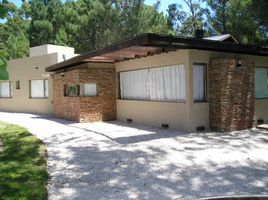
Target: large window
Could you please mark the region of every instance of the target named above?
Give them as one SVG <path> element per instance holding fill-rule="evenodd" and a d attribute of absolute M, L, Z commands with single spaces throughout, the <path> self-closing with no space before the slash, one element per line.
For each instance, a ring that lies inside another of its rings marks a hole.
<path fill-rule="evenodd" d="M 268 98 L 268 68 L 264 68 L 259 67 L 255 68 L 255 98 Z"/>
<path fill-rule="evenodd" d="M 206 64 L 194 64 L 193 69 L 193 95 L 194 101 L 198 102 L 199 101 L 205 101 L 206 99 Z"/>
<path fill-rule="evenodd" d="M 164 101 L 185 101 L 186 97 L 185 92 L 185 78 L 184 65 L 178 65 L 174 66 L 159 67 L 139 70 L 123 72 L 120 73 L 120 97 L 123 99 L 141 100 Z"/>
<path fill-rule="evenodd" d="M 48 80 L 30 80 L 30 98 L 48 98 Z"/>
<path fill-rule="evenodd" d="M 10 98 L 11 96 L 11 82 L 0 82 L 0 98 Z"/>

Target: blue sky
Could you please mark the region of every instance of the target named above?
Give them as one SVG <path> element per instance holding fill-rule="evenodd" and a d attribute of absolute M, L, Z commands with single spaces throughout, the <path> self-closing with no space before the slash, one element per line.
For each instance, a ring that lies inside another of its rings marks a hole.
<path fill-rule="evenodd" d="M 159 10 L 164 12 L 165 14 L 168 7 L 168 5 L 172 4 L 173 3 L 179 3 L 182 1 L 178 0 L 161 0 L 161 2 Z M 155 3 L 157 1 L 155 0 L 145 0 L 145 3 L 149 5 L 151 5 Z"/>
<path fill-rule="evenodd" d="M 164 12 L 165 13 L 167 9 L 169 4 L 175 3 L 179 3 L 181 1 L 179 0 L 161 0 L 160 10 L 159 8 L 159 10 Z M 18 6 L 20 6 L 22 2 L 21 0 L 9 0 L 9 1 L 14 3 Z M 155 0 L 145 0 L 145 3 L 149 5 L 151 5 L 155 3 L 157 1 Z"/>

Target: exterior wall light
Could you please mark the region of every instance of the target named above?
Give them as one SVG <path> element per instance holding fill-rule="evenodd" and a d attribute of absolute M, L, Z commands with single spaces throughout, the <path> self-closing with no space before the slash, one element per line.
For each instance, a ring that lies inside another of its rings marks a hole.
<path fill-rule="evenodd" d="M 237 68 L 243 67 L 242 66 L 242 61 L 240 59 L 237 63 Z"/>

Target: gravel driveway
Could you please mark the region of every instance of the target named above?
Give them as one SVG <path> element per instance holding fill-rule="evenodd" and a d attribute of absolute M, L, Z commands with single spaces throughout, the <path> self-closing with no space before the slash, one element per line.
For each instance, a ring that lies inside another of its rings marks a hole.
<path fill-rule="evenodd" d="M 48 185 L 49 199 L 53 200 L 64 199 L 120 200 L 127 199 L 196 199 L 202 197 L 225 195 L 268 194 L 268 132 L 256 130 L 249 130 L 222 134 L 218 133 L 197 133 L 185 134 L 173 131 L 166 131 L 143 126 L 129 126 L 121 122 L 80 124 L 43 116 L 29 114 L 1 113 L 0 120 L 23 126 L 43 140 L 47 144 L 48 152 L 48 167 L 50 178 Z"/>

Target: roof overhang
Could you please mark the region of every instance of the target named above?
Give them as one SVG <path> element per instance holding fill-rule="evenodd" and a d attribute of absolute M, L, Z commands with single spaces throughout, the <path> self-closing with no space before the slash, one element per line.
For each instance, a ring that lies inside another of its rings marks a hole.
<path fill-rule="evenodd" d="M 251 45 L 232 44 L 216 41 L 199 39 L 191 38 L 186 38 L 170 36 L 166 36 L 147 33 L 149 34 L 144 34 L 125 41 L 119 42 L 109 46 L 85 53 L 62 62 L 58 63 L 46 68 L 46 72 L 53 72 L 67 69 L 81 64 L 90 62 L 95 63 L 112 63 L 138 58 L 149 56 L 166 52 L 174 51 L 178 49 L 195 49 L 215 51 L 253 55 L 268 56 L 268 48 L 263 48 Z"/>

